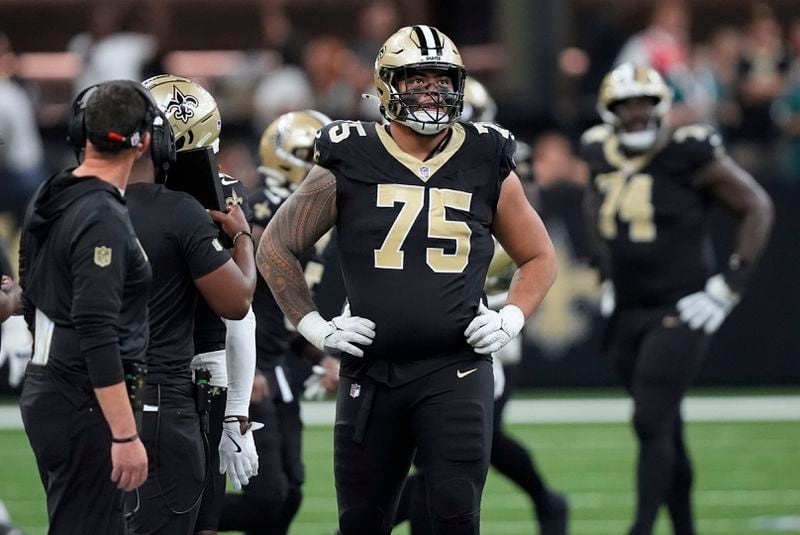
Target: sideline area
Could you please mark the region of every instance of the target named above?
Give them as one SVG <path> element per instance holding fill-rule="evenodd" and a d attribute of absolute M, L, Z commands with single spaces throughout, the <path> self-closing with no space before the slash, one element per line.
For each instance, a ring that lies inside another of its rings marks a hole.
<path fill-rule="evenodd" d="M 507 423 L 532 424 L 561 423 L 612 423 L 629 421 L 631 412 L 631 401 L 626 398 L 581 398 L 577 399 L 516 399 L 509 402 L 505 410 L 504 419 Z M 756 396 L 689 396 L 683 402 L 683 412 L 686 422 L 759 421 L 800 421 L 800 395 L 760 395 Z M 302 418 L 306 425 L 333 425 L 334 419 L 335 401 L 330 401 L 316 402 L 303 402 L 301 406 Z M 0 429 L 23 429 L 18 405 L 0 406 Z"/>
<path fill-rule="evenodd" d="M 506 423 L 533 424 L 560 423 L 604 423 L 625 422 L 630 419 L 631 403 L 627 398 L 578 398 L 574 399 L 514 399 L 508 403 L 504 415 Z M 684 419 L 689 422 L 762 421 L 800 421 L 800 395 L 756 395 L 752 396 L 690 396 L 685 399 L 683 405 Z M 306 425 L 333 425 L 334 419 L 335 401 L 303 402 L 301 407 L 303 420 Z M 0 406 L 0 429 L 23 429 L 18 405 Z"/>

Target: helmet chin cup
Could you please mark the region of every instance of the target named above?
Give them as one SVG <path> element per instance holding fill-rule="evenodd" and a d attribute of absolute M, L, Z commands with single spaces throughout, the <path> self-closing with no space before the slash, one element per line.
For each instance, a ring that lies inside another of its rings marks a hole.
<path fill-rule="evenodd" d="M 435 118 L 427 112 L 423 111 L 417 111 L 408 114 L 406 118 L 398 121 L 420 134 L 427 135 L 433 135 L 437 134 L 449 126 L 452 122 L 446 113 L 437 113 Z"/>
<path fill-rule="evenodd" d="M 397 119 L 396 121 L 410 128 L 416 132 L 423 135 L 434 135 L 439 133 L 449 126 L 450 122 L 439 123 L 423 122 L 411 119 Z"/>
<path fill-rule="evenodd" d="M 658 129 L 654 128 L 647 128 L 649 129 L 633 132 L 620 132 L 618 136 L 620 143 L 627 149 L 635 151 L 642 151 L 650 149 L 656 143 L 658 135 Z"/>

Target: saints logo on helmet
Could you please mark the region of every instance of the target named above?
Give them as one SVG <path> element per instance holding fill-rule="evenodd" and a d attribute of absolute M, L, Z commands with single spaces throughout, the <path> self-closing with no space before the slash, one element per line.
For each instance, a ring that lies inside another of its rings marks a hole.
<path fill-rule="evenodd" d="M 317 131 L 332 121 L 327 116 L 314 110 L 299 111 L 287 113 L 277 118 L 267 127 L 260 140 L 259 153 L 261 164 L 267 174 L 276 173 L 295 185 L 299 185 L 313 165 L 314 147 Z"/>
<path fill-rule="evenodd" d="M 465 84 L 463 112 L 461 119 L 465 121 L 480 122 L 494 122 L 497 111 L 497 107 L 495 102 L 484 85 L 473 78 L 467 78 Z"/>
<path fill-rule="evenodd" d="M 180 152 L 198 148 L 212 146 L 216 152 L 218 148 L 221 125 L 221 117 L 216 101 L 210 93 L 197 83 L 182 77 L 167 74 L 153 77 L 141 83 L 151 92 L 156 102 L 164 112 L 174 132 L 176 150 Z"/>
<path fill-rule="evenodd" d="M 422 134 L 431 135 L 440 132 L 459 118 L 462 112 L 466 72 L 460 53 L 451 39 L 434 27 L 423 25 L 402 27 L 387 40 L 379 51 L 375 64 L 375 81 L 382 112 L 389 120 L 399 122 Z M 433 112 L 419 104 L 420 91 L 400 91 L 398 82 L 407 80 L 413 73 L 421 71 L 443 71 L 452 81 L 452 91 L 421 91 L 432 99 L 437 109 Z"/>
<path fill-rule="evenodd" d="M 631 63 L 626 63 L 617 67 L 605 76 L 601 84 L 598 97 L 597 110 L 604 122 L 613 127 L 617 133 L 621 144 L 633 150 L 645 150 L 653 146 L 657 140 L 661 128 L 665 126 L 667 114 L 672 102 L 672 93 L 659 73 L 651 67 L 635 65 Z M 655 104 L 650 120 L 646 129 L 632 132 L 625 131 L 618 117 L 614 111 L 614 105 L 625 100 L 642 97 L 651 98 Z"/>
<path fill-rule="evenodd" d="M 199 104 L 198 99 L 192 95 L 184 95 L 180 90 L 177 85 L 173 85 L 173 96 L 166 106 L 166 113 L 186 124 L 195 114 L 194 109 L 198 108 Z"/>

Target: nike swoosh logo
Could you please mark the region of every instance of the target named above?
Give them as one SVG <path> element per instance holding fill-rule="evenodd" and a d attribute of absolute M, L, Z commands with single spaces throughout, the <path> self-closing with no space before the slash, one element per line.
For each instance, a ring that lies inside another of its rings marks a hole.
<path fill-rule="evenodd" d="M 242 452 L 242 448 L 240 446 L 231 436 L 228 437 L 235 446 L 236 448 L 236 453 L 240 453 Z"/>
<path fill-rule="evenodd" d="M 460 380 L 461 379 L 467 376 L 476 371 L 477 371 L 477 367 L 463 372 L 461 370 L 457 370 L 457 376 Z"/>
<path fill-rule="evenodd" d="M 223 178 L 219 179 L 221 180 L 222 185 L 228 186 L 238 182 L 238 179 L 230 179 L 230 180 Z"/>

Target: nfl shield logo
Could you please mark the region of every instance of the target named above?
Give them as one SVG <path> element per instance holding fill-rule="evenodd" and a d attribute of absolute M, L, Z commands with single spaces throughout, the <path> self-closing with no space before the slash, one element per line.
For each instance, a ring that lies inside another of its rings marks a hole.
<path fill-rule="evenodd" d="M 426 180 L 429 178 L 430 172 L 430 168 L 427 166 L 420 166 L 419 169 L 419 175 L 422 179 Z"/>
<path fill-rule="evenodd" d="M 353 383 L 350 388 L 350 392 L 349 394 L 352 398 L 356 399 L 355 398 L 359 397 L 361 390 L 361 385 L 357 383 Z"/>
<path fill-rule="evenodd" d="M 98 267 L 105 268 L 111 264 L 112 253 L 112 249 L 108 247 L 104 246 L 99 246 L 94 248 L 94 262 Z"/>

